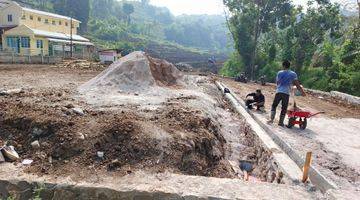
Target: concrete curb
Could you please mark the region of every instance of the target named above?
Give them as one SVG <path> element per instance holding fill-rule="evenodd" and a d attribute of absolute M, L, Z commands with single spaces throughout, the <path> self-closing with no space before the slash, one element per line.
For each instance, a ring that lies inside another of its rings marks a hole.
<path fill-rule="evenodd" d="M 0 177 L 0 199 L 5 198 L 26 200 L 38 197 L 42 199 L 65 200 L 70 200 L 74 199 L 78 200 L 97 199 L 111 200 L 114 199 L 133 200 L 137 199 L 150 200 L 196 200 L 217 199 L 221 200 L 230 199 L 280 199 L 297 199 L 301 200 L 306 199 L 317 199 L 319 193 L 308 192 L 305 188 L 297 186 L 291 186 L 282 184 L 258 183 L 245 182 L 238 179 L 227 179 L 191 176 L 171 174 L 161 175 L 161 174 L 144 176 L 144 173 L 139 175 L 124 177 L 113 181 L 107 182 L 103 185 L 100 183 L 47 183 L 42 181 L 30 180 L 4 180 Z"/>
<path fill-rule="evenodd" d="M 299 184 L 302 173 L 300 169 L 294 161 L 283 151 L 281 149 L 272 139 L 258 123 L 253 118 L 250 114 L 246 112 L 245 108 L 241 105 L 233 95 L 229 93 L 225 93 L 225 99 L 229 100 L 235 110 L 245 118 L 247 122 L 255 133 L 265 146 L 265 147 L 271 151 L 274 158 L 279 167 L 286 175 L 290 179 L 293 184 Z M 223 92 L 225 87 L 220 83 L 216 82 L 217 87 Z"/>
<path fill-rule="evenodd" d="M 245 108 L 245 104 L 242 100 L 237 98 L 231 93 L 227 94 L 237 101 L 239 105 L 241 105 L 243 109 L 241 113 L 239 114 L 244 115 L 250 115 L 257 123 L 272 139 L 296 164 L 299 168 L 302 168 L 304 163 L 304 158 L 297 154 L 291 147 L 288 143 L 283 140 L 278 136 L 271 130 L 257 117 L 251 112 L 247 111 Z M 324 176 L 318 170 L 312 166 L 311 167 L 309 173 L 311 182 L 319 189 L 324 193 L 329 190 L 332 189 L 338 189 L 338 188 L 335 183 L 329 180 Z M 223 84 L 219 82 L 216 82 L 217 86 L 223 91 L 224 88 L 228 88 Z"/>
<path fill-rule="evenodd" d="M 348 94 L 336 91 L 327 92 L 311 89 L 309 89 L 305 88 L 305 91 L 308 92 L 322 96 L 324 96 L 330 98 L 334 98 L 339 100 L 344 101 L 354 106 L 359 106 L 360 104 L 360 97 L 355 96 Z"/>

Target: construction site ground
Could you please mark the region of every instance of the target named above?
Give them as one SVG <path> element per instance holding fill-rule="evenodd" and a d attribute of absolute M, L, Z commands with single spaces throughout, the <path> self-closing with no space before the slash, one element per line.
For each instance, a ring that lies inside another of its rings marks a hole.
<path fill-rule="evenodd" d="M 298 125 L 291 129 L 280 127 L 275 123 L 271 125 L 267 124 L 268 127 L 282 139 L 288 143 L 299 155 L 304 156 L 309 151 L 313 152 L 313 165 L 317 167 L 321 172 L 324 175 L 343 189 L 360 190 L 360 136 L 359 132 L 360 128 L 360 106 L 351 105 L 346 102 L 323 96 L 314 94 L 309 94 L 305 97 L 297 97 L 291 96 L 289 108 L 290 110 L 293 106 L 294 99 L 300 108 L 314 113 L 324 111 L 325 113 L 313 117 L 308 120 L 308 126 L 306 130 L 300 130 Z M 231 79 L 223 78 L 221 81 L 240 99 L 246 100 L 246 95 L 253 92 L 257 89 L 261 89 L 266 98 L 266 112 L 252 111 L 265 125 L 270 116 L 270 112 L 273 99 L 275 95 L 275 86 L 270 84 L 264 86 L 254 83 L 242 83 L 236 82 Z M 277 111 L 276 120 L 279 117 L 281 104 L 280 104 Z M 287 118 L 285 121 L 287 125 Z"/>
<path fill-rule="evenodd" d="M 154 174 L 174 174 L 221 178 L 225 180 L 211 182 L 227 183 L 229 179 L 242 180 L 243 175 L 239 167 L 240 159 L 253 163 L 253 170 L 250 176 L 250 184 L 261 184 L 263 188 L 276 187 L 287 187 L 286 177 L 273 165 L 271 151 L 265 148 L 239 114 L 234 114 L 214 84 L 213 78 L 201 75 L 186 75 L 182 80 L 185 84 L 180 87 L 168 87 L 172 91 L 165 98 L 158 101 L 141 94 L 133 93 L 121 94 L 128 97 L 106 101 L 89 101 L 89 96 L 79 94 L 78 87 L 97 75 L 104 69 L 98 66 L 85 68 L 43 65 L 0 65 L 0 88 L 4 90 L 20 89 L 23 91 L 12 94 L 0 96 L 0 145 L 12 145 L 22 158 L 18 161 L 2 164 L 2 179 L 12 175 L 11 179 L 30 180 L 41 180 L 45 182 L 75 184 L 84 183 L 104 186 L 115 178 L 128 177 L 134 182 L 140 181 L 148 175 L 153 177 Z M 289 190 L 308 193 L 307 199 L 314 195 L 304 187 L 289 185 Z M 21 163 L 25 159 L 34 160 L 30 165 Z M 90 97 L 96 99 L 104 93 Z M 137 100 L 129 101 L 129 96 Z M 31 145 L 35 141 L 40 145 Z M 99 156 L 100 151 L 104 156 Z"/>

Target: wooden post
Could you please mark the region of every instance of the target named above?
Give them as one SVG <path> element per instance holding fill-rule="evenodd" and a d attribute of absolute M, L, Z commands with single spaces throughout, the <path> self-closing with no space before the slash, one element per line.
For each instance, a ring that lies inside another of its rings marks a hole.
<path fill-rule="evenodd" d="M 247 171 L 243 171 L 244 173 L 244 179 L 245 181 L 249 181 L 249 175 Z"/>
<path fill-rule="evenodd" d="M 312 152 L 307 152 L 305 161 L 303 169 L 303 175 L 302 182 L 305 183 L 308 179 L 308 175 L 311 162 Z"/>

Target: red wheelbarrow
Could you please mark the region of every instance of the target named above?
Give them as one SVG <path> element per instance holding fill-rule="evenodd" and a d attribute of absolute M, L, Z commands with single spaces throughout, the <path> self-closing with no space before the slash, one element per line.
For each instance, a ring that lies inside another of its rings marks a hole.
<path fill-rule="evenodd" d="M 325 113 L 326 112 L 321 112 L 313 113 L 306 111 L 297 110 L 293 111 L 289 110 L 288 113 L 288 118 L 289 118 L 287 127 L 290 128 L 294 127 L 297 123 L 300 127 L 300 129 L 305 130 L 307 126 L 307 119 L 311 117 L 315 116 L 319 114 Z"/>

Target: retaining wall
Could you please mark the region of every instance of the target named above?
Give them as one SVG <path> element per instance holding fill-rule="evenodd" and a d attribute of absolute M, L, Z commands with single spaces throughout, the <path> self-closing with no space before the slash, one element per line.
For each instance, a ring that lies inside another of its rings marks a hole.
<path fill-rule="evenodd" d="M 4 55 L 0 55 L 0 63 L 19 63 L 38 64 L 53 64 L 58 63 L 62 61 L 62 58 L 60 57 L 46 56 L 20 56 Z"/>

